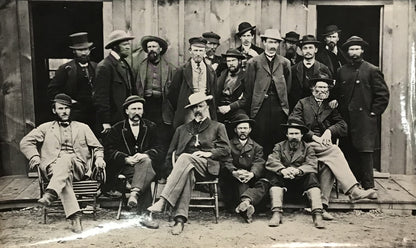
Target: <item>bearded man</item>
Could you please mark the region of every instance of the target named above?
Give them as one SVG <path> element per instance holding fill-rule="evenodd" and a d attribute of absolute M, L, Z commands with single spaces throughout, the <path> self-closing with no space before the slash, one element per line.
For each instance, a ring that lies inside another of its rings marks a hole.
<path fill-rule="evenodd" d="M 283 56 L 288 59 L 291 63 L 292 66 L 301 61 L 302 59 L 302 54 L 299 49 L 298 44 L 300 36 L 299 34 L 293 31 L 289 31 L 291 32 L 286 33 L 285 37 L 283 37 L 283 41 L 284 40 L 282 44 L 279 48 L 280 48 L 279 54 Z"/>

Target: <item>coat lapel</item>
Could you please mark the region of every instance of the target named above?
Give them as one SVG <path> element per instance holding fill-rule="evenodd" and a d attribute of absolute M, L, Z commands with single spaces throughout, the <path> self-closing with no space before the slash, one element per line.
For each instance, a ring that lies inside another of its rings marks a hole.
<path fill-rule="evenodd" d="M 261 54 L 260 61 L 265 71 L 270 75 L 271 75 L 270 67 L 269 67 L 267 59 L 265 54 Z"/>
<path fill-rule="evenodd" d="M 72 143 L 74 144 L 75 141 L 78 135 L 80 129 L 78 125 L 75 123 L 74 122 L 70 122 L 71 131 L 72 137 Z"/>
<path fill-rule="evenodd" d="M 253 149 L 253 142 L 250 138 L 246 141 L 248 142 L 239 150 L 241 150 L 241 154 L 249 152 Z M 238 140 L 238 144 L 239 142 L 241 147 L 241 144 Z"/>
<path fill-rule="evenodd" d="M 304 148 L 303 143 L 301 142 L 298 149 L 295 152 L 292 157 L 291 162 L 293 162 L 297 160 L 298 158 L 302 156 Z"/>
<path fill-rule="evenodd" d="M 319 108 L 320 108 L 318 104 L 314 98 L 313 96 L 309 96 L 308 100 L 313 111 L 315 115 L 316 116 L 317 116 L 319 112 Z"/>
<path fill-rule="evenodd" d="M 162 55 L 162 57 L 160 62 L 161 70 L 161 81 L 162 91 L 165 91 L 165 84 L 166 84 L 169 71 L 169 66 L 167 62 L 166 61 Z"/>
<path fill-rule="evenodd" d="M 147 58 L 145 58 L 140 62 L 139 67 L 139 74 L 141 81 L 141 82 L 143 89 L 143 91 L 145 87 L 147 67 Z"/>
<path fill-rule="evenodd" d="M 133 154 L 129 145 L 130 144 L 135 144 L 136 142 L 136 141 L 132 132 L 129 124 L 127 120 L 124 120 L 122 131 L 122 135 L 124 143 L 125 143 L 125 147 L 126 147 L 130 155 L 134 155 Z"/>
<path fill-rule="evenodd" d="M 192 80 L 192 66 L 190 60 L 184 65 L 184 78 L 190 89 L 193 89 Z"/>
<path fill-rule="evenodd" d="M 289 146 L 289 142 L 286 140 L 283 147 L 284 147 L 283 153 L 286 159 L 286 161 L 291 161 L 290 150 Z"/>
<path fill-rule="evenodd" d="M 54 121 L 51 127 L 53 133 L 56 137 L 59 142 L 60 143 L 61 143 L 61 139 L 60 130 L 59 126 L 60 127 L 57 121 Z"/>
<path fill-rule="evenodd" d="M 304 73 L 303 68 L 303 64 L 304 63 L 300 62 L 296 65 L 296 76 L 298 80 L 298 81 L 303 88 L 303 75 Z"/>

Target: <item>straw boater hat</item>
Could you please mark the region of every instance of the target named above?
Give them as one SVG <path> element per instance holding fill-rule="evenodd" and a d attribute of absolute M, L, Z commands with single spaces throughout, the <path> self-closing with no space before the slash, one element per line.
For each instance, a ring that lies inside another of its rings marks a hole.
<path fill-rule="evenodd" d="M 294 119 L 289 119 L 287 124 L 281 124 L 282 127 L 287 131 L 288 128 L 295 128 L 300 130 L 302 134 L 304 134 L 308 132 L 309 130 L 300 120 L 296 119 L 292 118 Z"/>
<path fill-rule="evenodd" d="M 77 50 L 89 48 L 94 44 L 92 42 L 88 42 L 88 33 L 86 32 L 78 32 L 80 33 L 76 33 L 69 35 L 70 40 L 72 45 L 69 46 L 69 48 Z"/>
<path fill-rule="evenodd" d="M 189 104 L 185 106 L 185 109 L 189 108 L 200 103 L 204 101 L 212 100 L 213 98 L 212 94 L 207 96 L 205 93 L 201 92 L 196 92 L 198 93 L 191 94 L 188 99 L 189 100 Z"/>
<path fill-rule="evenodd" d="M 323 34 L 321 35 L 325 37 L 326 36 L 327 36 L 331 35 L 335 33 L 339 33 L 343 30 L 341 30 L 335 25 L 330 25 L 326 27 Z"/>
<path fill-rule="evenodd" d="M 286 41 L 297 42 L 298 42 L 300 37 L 301 36 L 297 33 L 293 31 L 291 31 L 287 33 L 286 32 L 285 37 L 282 38 Z"/>
<path fill-rule="evenodd" d="M 159 37 L 155 36 L 144 36 L 141 40 L 141 45 L 143 50 L 147 53 L 148 53 L 147 44 L 148 42 L 153 41 L 157 42 L 160 46 L 162 50 L 161 51 L 161 55 L 162 55 L 166 52 L 168 47 L 168 43 L 163 39 Z"/>
<path fill-rule="evenodd" d="M 265 34 L 263 34 L 259 36 L 263 39 L 272 38 L 270 39 L 275 39 L 279 41 L 283 41 L 282 40 L 280 33 L 277 29 L 266 29 L 264 33 Z"/>
<path fill-rule="evenodd" d="M 238 50 L 234 48 L 231 48 L 227 50 L 225 54 L 222 54 L 222 57 L 226 58 L 227 57 L 234 57 L 238 59 L 245 59 L 245 56 Z"/>
<path fill-rule="evenodd" d="M 108 38 L 109 41 L 106 43 L 105 48 L 105 49 L 109 49 L 114 45 L 121 42 L 131 40 L 135 38 L 134 36 L 129 36 L 125 31 L 121 30 L 113 30 L 115 31 L 111 32 Z"/>
<path fill-rule="evenodd" d="M 358 45 L 364 48 L 368 46 L 368 43 L 361 38 L 362 37 L 356 36 L 352 36 L 341 46 L 345 49 L 348 49 L 349 47 L 354 45 Z"/>
<path fill-rule="evenodd" d="M 253 30 L 257 27 L 256 26 L 252 26 L 250 23 L 246 22 L 243 22 L 238 25 L 238 33 L 237 31 L 236 36 L 240 36 L 247 32 L 248 31 Z"/>
<path fill-rule="evenodd" d="M 213 32 L 206 32 L 202 34 L 202 37 L 208 41 L 209 42 L 214 43 L 219 45 L 220 43 L 219 41 L 221 37 L 217 34 Z"/>
<path fill-rule="evenodd" d="M 74 100 L 69 96 L 63 93 L 60 93 L 59 95 L 58 93 L 52 101 L 54 103 L 59 103 L 64 105 L 67 106 L 71 107 L 73 103 L 74 104 L 78 102 Z"/>
<path fill-rule="evenodd" d="M 299 46 L 302 47 L 303 45 L 310 44 L 314 44 L 316 46 L 320 44 L 320 42 L 314 37 L 316 36 L 310 35 L 304 35 L 300 41 L 299 42 Z"/>
<path fill-rule="evenodd" d="M 144 99 L 141 97 L 137 95 L 132 95 L 128 97 L 127 97 L 123 104 L 123 107 L 124 109 L 129 108 L 127 107 L 133 103 L 137 102 L 141 102 L 143 104 L 145 103 L 145 99 Z"/>
<path fill-rule="evenodd" d="M 243 123 L 249 123 L 252 128 L 255 123 L 255 120 L 249 118 L 247 114 L 243 113 L 239 113 L 241 114 L 237 114 L 230 123 L 233 127 L 236 127 L 238 124 Z"/>

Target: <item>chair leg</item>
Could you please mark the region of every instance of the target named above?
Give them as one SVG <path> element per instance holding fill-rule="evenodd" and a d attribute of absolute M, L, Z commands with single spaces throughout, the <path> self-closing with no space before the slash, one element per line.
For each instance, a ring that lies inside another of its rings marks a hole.
<path fill-rule="evenodd" d="M 97 196 L 94 196 L 93 209 L 93 220 L 96 221 L 97 219 L 97 213 L 96 215 L 97 209 L 97 205 L 96 207 L 97 203 Z"/>
<path fill-rule="evenodd" d="M 336 198 L 339 198 L 339 187 L 338 182 L 335 178 L 335 184 L 336 194 Z"/>
<path fill-rule="evenodd" d="M 156 180 L 154 183 L 154 186 L 152 198 L 152 206 L 156 201 L 156 200 L 158 189 L 158 183 Z M 152 216 L 153 212 L 150 212 L 149 217 L 150 215 L 150 218 L 154 217 Z"/>
<path fill-rule="evenodd" d="M 45 206 L 44 206 L 42 210 L 43 212 L 43 223 L 46 224 L 47 220 L 47 210 Z"/>
<path fill-rule="evenodd" d="M 216 182 L 214 185 L 214 192 L 215 208 L 215 223 L 218 224 L 219 212 L 219 208 L 218 204 L 219 206 L 218 199 L 218 188 Z"/>

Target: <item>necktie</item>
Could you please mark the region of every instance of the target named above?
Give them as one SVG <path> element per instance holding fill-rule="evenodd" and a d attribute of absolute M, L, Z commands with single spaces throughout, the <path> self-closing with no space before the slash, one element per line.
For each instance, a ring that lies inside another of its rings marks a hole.
<path fill-rule="evenodd" d="M 68 127 L 70 123 L 68 122 L 70 121 L 62 121 L 58 123 L 60 124 L 58 125 L 61 125 L 63 127 Z"/>
<path fill-rule="evenodd" d="M 197 63 L 196 71 L 198 74 L 197 80 L 198 92 L 200 89 L 200 84 L 202 77 L 202 69 L 200 65 L 200 63 Z"/>
<path fill-rule="evenodd" d="M 139 126 L 139 122 L 136 123 L 132 122 L 132 126 Z"/>

